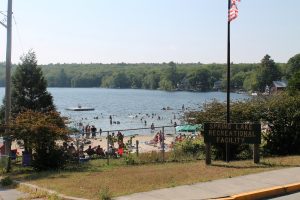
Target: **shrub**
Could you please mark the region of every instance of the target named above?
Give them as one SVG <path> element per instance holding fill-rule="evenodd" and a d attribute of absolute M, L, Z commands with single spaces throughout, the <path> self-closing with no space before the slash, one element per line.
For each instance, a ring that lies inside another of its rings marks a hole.
<path fill-rule="evenodd" d="M 300 94 L 291 96 L 284 92 L 283 92 L 267 97 L 261 97 L 244 101 L 245 102 L 234 102 L 231 106 L 231 123 L 248 123 L 250 122 L 255 123 L 266 122 L 270 128 L 267 132 L 262 135 L 262 147 L 264 153 L 275 155 L 283 155 L 296 154 L 300 153 L 300 110 L 299 112 L 300 104 Z M 188 113 L 188 117 L 197 119 L 193 123 L 204 123 L 209 121 L 214 122 L 225 122 L 226 117 L 226 104 L 214 101 L 204 105 L 202 111 Z M 230 145 L 230 159 L 244 159 L 252 157 L 251 146 L 246 144 L 242 145 Z M 213 156 L 218 159 L 225 157 L 225 144 L 217 144 L 213 146 Z"/>
<path fill-rule="evenodd" d="M 175 144 L 175 151 L 181 151 L 186 155 L 190 155 L 193 157 L 197 157 L 201 154 L 204 154 L 205 149 L 205 145 L 204 142 L 202 138 L 193 138 L 189 137 L 185 139 L 182 142 L 178 143 Z"/>
<path fill-rule="evenodd" d="M 1 182 L 0 182 L 2 186 L 7 187 L 5 186 L 9 186 L 13 184 L 13 180 L 8 176 L 4 177 L 2 180 L 1 178 Z"/>
<path fill-rule="evenodd" d="M 111 200 L 112 198 L 111 199 L 111 194 L 109 190 L 109 187 L 103 187 L 105 188 L 101 188 L 99 192 L 99 200 Z"/>
<path fill-rule="evenodd" d="M 50 150 L 41 149 L 37 149 L 36 153 L 34 155 L 33 153 L 33 158 L 32 165 L 34 168 L 35 169 L 41 171 L 41 170 L 56 169 L 63 168 L 65 165 L 67 161 L 67 156 L 62 149 L 56 147 Z"/>
<path fill-rule="evenodd" d="M 124 158 L 125 163 L 128 165 L 134 165 L 136 162 L 133 155 L 129 152 Z"/>
<path fill-rule="evenodd" d="M 265 153 L 279 155 L 300 154 L 300 110 L 299 112 L 300 105 L 300 95 L 290 96 L 285 93 L 280 93 L 270 99 L 267 103 L 266 113 L 263 117 L 264 121 L 267 121 L 270 127 L 269 131 L 266 132 L 266 134 L 263 134 L 264 143 L 265 145 L 263 146 Z"/>

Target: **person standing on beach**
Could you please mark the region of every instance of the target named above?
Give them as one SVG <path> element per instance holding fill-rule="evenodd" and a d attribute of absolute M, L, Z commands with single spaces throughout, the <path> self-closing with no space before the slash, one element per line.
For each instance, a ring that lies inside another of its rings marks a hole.
<path fill-rule="evenodd" d="M 123 143 L 123 141 L 124 135 L 119 131 L 118 130 L 117 137 L 118 144 Z"/>
<path fill-rule="evenodd" d="M 109 117 L 110 121 L 110 125 L 112 125 L 112 116 L 110 115 Z"/>
<path fill-rule="evenodd" d="M 91 129 L 90 125 L 87 125 L 86 130 L 86 138 L 90 139 L 88 138 L 90 138 L 90 133 Z"/>
<path fill-rule="evenodd" d="M 152 132 L 155 128 L 154 123 L 152 123 L 151 126 L 151 130 Z"/>
<path fill-rule="evenodd" d="M 159 133 L 159 137 L 160 147 L 163 148 L 164 140 L 165 140 L 164 135 L 164 134 L 161 130 Z"/>
<path fill-rule="evenodd" d="M 97 130 L 95 126 L 93 125 L 92 124 L 91 130 L 92 134 L 92 138 L 94 138 L 96 136 L 96 132 Z"/>

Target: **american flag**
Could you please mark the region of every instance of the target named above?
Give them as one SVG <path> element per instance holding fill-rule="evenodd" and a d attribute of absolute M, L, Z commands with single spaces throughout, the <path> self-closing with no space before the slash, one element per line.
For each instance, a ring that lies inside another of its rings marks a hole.
<path fill-rule="evenodd" d="M 230 8 L 228 12 L 228 21 L 230 22 L 236 18 L 238 17 L 238 8 L 236 4 L 237 4 L 237 1 L 240 2 L 240 0 L 231 0 L 231 3 Z"/>

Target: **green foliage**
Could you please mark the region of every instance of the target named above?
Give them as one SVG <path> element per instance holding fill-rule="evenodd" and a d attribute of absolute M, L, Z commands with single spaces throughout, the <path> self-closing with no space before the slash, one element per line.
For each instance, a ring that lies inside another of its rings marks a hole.
<path fill-rule="evenodd" d="M 290 79 L 288 83 L 288 90 L 291 95 L 294 95 L 300 92 L 300 70 L 294 74 Z"/>
<path fill-rule="evenodd" d="M 263 135 L 265 142 L 264 148 L 267 153 L 281 155 L 300 154 L 300 110 L 299 112 L 300 105 L 300 95 L 290 96 L 284 92 L 273 97 L 266 102 L 266 111 L 262 118 L 269 123 L 270 129 L 267 133 Z"/>
<path fill-rule="evenodd" d="M 287 77 L 289 78 L 295 74 L 296 73 L 300 71 L 300 54 L 296 54 L 296 55 L 288 60 L 287 67 Z"/>
<path fill-rule="evenodd" d="M 103 187 L 105 188 L 101 188 L 99 192 L 99 200 L 110 200 L 112 199 L 112 195 L 110 191 L 109 192 L 109 187 Z"/>
<path fill-rule="evenodd" d="M 261 60 L 261 64 L 259 69 L 257 73 L 257 84 L 259 91 L 264 91 L 266 85 L 271 86 L 272 82 L 272 81 L 276 81 L 281 79 L 281 73 L 278 68 L 278 67 L 268 54 Z"/>
<path fill-rule="evenodd" d="M 202 68 L 197 70 L 188 77 L 190 85 L 196 86 L 197 89 L 201 91 L 207 91 L 211 88 L 213 84 L 211 78 L 212 78 L 211 74 L 209 70 L 205 68 Z"/>
<path fill-rule="evenodd" d="M 46 170 L 50 170 L 63 168 L 66 165 L 68 158 L 67 154 L 61 149 L 54 145 L 55 146 L 50 147 L 46 150 L 41 148 L 42 149 L 36 149 L 35 153 L 33 155 L 33 160 L 32 165 L 34 169 L 39 171 Z"/>
<path fill-rule="evenodd" d="M 29 153 L 34 152 L 33 157 L 33 167 L 38 170 L 51 169 L 56 169 L 61 167 L 65 164 L 63 155 L 62 151 L 57 148 L 56 141 L 60 140 L 64 141 L 68 139 L 68 131 L 66 128 L 64 119 L 60 117 L 59 113 L 53 111 L 45 113 L 28 110 L 17 115 L 15 119 L 11 122 L 12 126 L 11 135 L 13 139 L 20 140 L 24 142 L 25 150 Z"/>
<path fill-rule="evenodd" d="M 125 157 L 124 155 L 124 160 L 127 165 L 132 165 L 136 164 L 136 162 L 133 155 L 130 153 L 128 153 L 128 155 L 127 153 Z"/>
<path fill-rule="evenodd" d="M 173 89 L 172 82 L 171 81 L 166 79 L 162 79 L 159 83 L 159 85 L 160 89 L 167 90 L 169 91 Z"/>
<path fill-rule="evenodd" d="M 170 62 L 159 64 L 151 63 L 147 64 L 143 63 L 135 64 L 120 63 L 112 64 L 50 64 L 40 66 L 48 82 L 48 87 L 94 87 L 117 88 L 132 88 L 155 89 L 171 90 L 178 89 L 202 91 L 208 91 L 213 89 L 214 82 L 219 81 L 224 82 L 223 87 L 226 86 L 226 64 L 212 64 L 190 63 L 182 64 Z M 250 90 L 258 90 L 263 91 L 266 85 L 271 85 L 272 81 L 276 80 L 280 80 L 282 75 L 289 79 L 299 70 L 300 62 L 300 54 L 298 54 L 289 59 L 288 63 L 275 63 L 267 54 L 262 60 L 260 64 L 231 64 L 231 88 L 235 90 L 239 89 Z M 5 80 L 5 67 L 4 63 L 0 63 L 0 86 L 4 86 Z M 186 87 L 179 88 L 178 85 L 180 85 L 186 80 L 188 80 Z M 13 70 L 16 68 L 13 65 Z"/>
<path fill-rule="evenodd" d="M 231 104 L 231 122 L 234 123 L 249 123 L 247 122 L 258 123 L 263 122 L 268 124 L 270 127 L 269 131 L 262 136 L 264 152 L 268 154 L 279 155 L 297 154 L 300 153 L 300 149 L 299 145 L 300 141 L 300 114 L 299 110 L 300 106 L 300 95 L 296 94 L 292 96 L 282 92 L 276 95 L 264 98 L 256 98 L 241 102 L 235 102 Z M 191 112 L 187 114 L 187 118 L 196 118 L 195 123 L 199 124 L 207 122 L 225 122 L 226 118 L 226 104 L 214 101 L 204 105 L 202 111 L 198 112 Z M 238 146 L 234 145 L 230 145 L 230 151 L 233 155 L 233 158 L 246 158 L 251 156 L 251 150 L 249 145 L 242 145 Z M 215 145 L 215 157 L 220 158 L 225 155 L 223 154 L 225 146 L 219 145 Z"/>
<path fill-rule="evenodd" d="M 245 79 L 243 83 L 243 88 L 248 91 L 253 91 L 257 90 L 258 86 L 258 84 L 256 76 L 257 76 L 256 73 L 256 72 L 252 73 L 247 73 Z"/>
<path fill-rule="evenodd" d="M 2 178 L 0 182 L 0 184 L 4 187 L 5 187 L 9 186 L 13 184 L 13 180 L 8 176 L 7 176 L 3 178 Z"/>
<path fill-rule="evenodd" d="M 199 138 L 195 138 L 190 137 L 186 138 L 181 142 L 177 142 L 174 147 L 174 149 L 172 153 L 171 158 L 174 161 L 180 161 L 188 159 L 202 159 L 204 158 L 205 150 L 205 145 L 203 139 Z"/>
<path fill-rule="evenodd" d="M 127 64 L 123 63 L 115 64 L 51 64 L 41 66 L 50 87 L 94 87 L 117 88 L 136 88 L 153 89 L 174 90 L 184 79 L 188 79 L 190 81 L 188 89 L 202 91 L 211 90 L 215 81 L 221 80 L 225 80 L 226 69 L 226 65 L 222 64 L 209 64 L 205 65 L 200 63 L 181 64 L 170 62 L 171 63 L 155 64 L 146 64 L 142 63 L 138 64 Z M 233 72 L 233 76 L 240 71 L 252 73 L 257 66 L 256 64 L 234 64 Z M 0 85 L 1 83 L 1 75 L 0 77 Z"/>
<path fill-rule="evenodd" d="M 16 69 L 12 77 L 12 94 L 11 101 L 12 108 L 11 108 L 13 116 L 23 111 L 28 109 L 36 111 L 44 111 L 42 112 L 53 110 L 55 109 L 52 96 L 47 91 L 47 83 L 43 75 L 41 68 L 38 67 L 35 52 L 30 51 L 21 58 L 21 62 Z M 5 102 L 1 109 L 4 110 Z"/>
<path fill-rule="evenodd" d="M 0 174 L 7 172 L 7 165 L 8 167 L 9 157 L 8 156 L 2 155 L 0 158 Z"/>

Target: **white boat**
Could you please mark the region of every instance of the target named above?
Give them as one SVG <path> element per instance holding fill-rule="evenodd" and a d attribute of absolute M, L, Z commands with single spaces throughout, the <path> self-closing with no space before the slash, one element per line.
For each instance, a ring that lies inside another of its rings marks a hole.
<path fill-rule="evenodd" d="M 76 106 L 78 107 L 72 107 L 66 108 L 66 110 L 73 111 L 91 111 L 95 110 L 95 108 L 89 107 L 83 107 L 80 105 Z"/>

